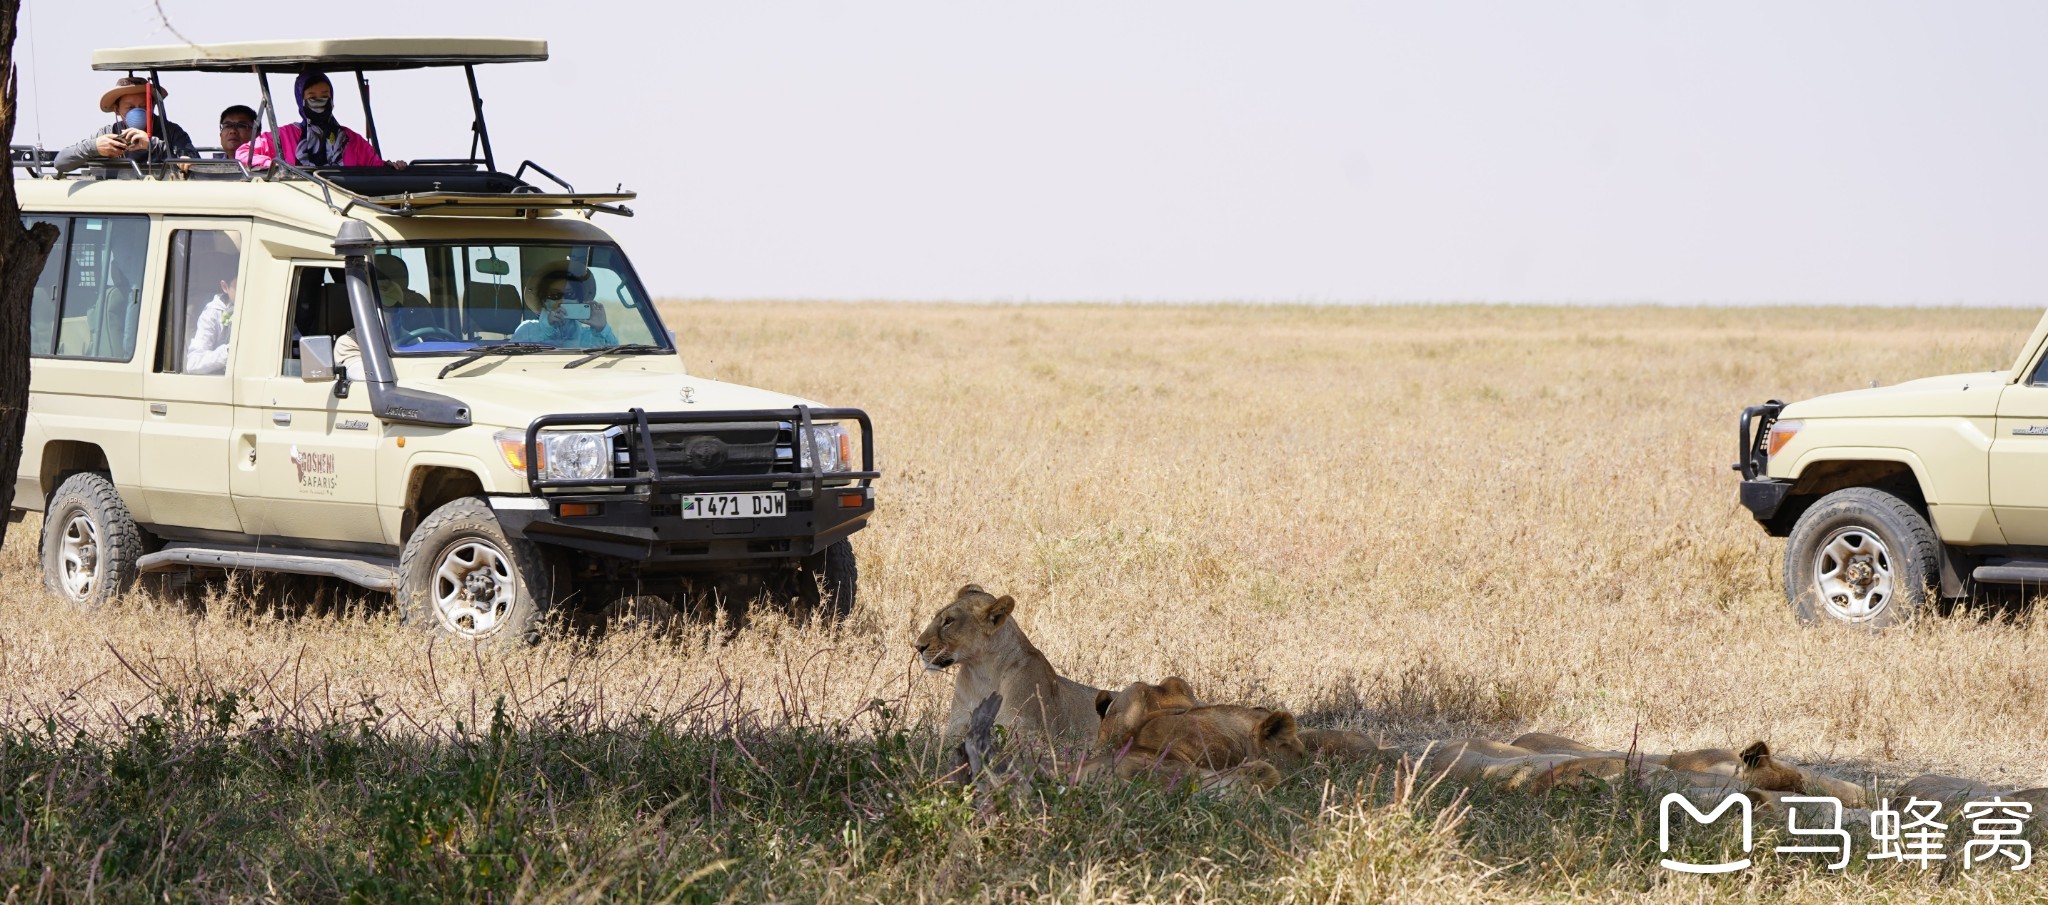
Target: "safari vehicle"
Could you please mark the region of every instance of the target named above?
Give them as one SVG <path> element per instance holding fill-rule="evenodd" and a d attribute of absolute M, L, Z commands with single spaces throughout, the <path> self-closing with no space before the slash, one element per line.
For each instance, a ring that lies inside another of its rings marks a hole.
<path fill-rule="evenodd" d="M 1973 584 L 2048 586 L 2048 354 L 2048 317 L 2044 317 L 2009 369 L 1919 379 L 1892 386 L 1855 390 L 1787 404 L 1775 400 L 1743 409 L 1739 429 L 1740 500 L 1772 536 L 1789 537 L 1783 569 L 1785 593 L 1800 620 L 1882 626 L 1901 621 L 1940 598 L 1964 598 Z"/>
<path fill-rule="evenodd" d="M 507 174 L 496 164 L 474 75 L 477 64 L 546 60 L 544 41 L 404 37 L 99 50 L 93 68 L 134 73 L 255 73 L 263 96 L 260 126 L 277 134 L 268 76 L 308 68 L 353 74 L 368 108 L 368 73 L 457 65 L 467 72 L 472 118 L 469 158 L 415 161 L 409 168 L 302 169 L 280 162 L 258 172 L 230 160 L 113 161 L 64 177 L 46 171 L 48 156 L 16 149 L 25 219 L 54 223 L 62 234 L 34 291 L 31 397 L 16 500 L 43 512 L 42 561 L 49 589 L 79 605 L 100 605 L 147 573 L 199 569 L 256 570 L 324 576 L 397 595 L 405 621 L 470 640 L 527 638 L 551 607 L 600 607 L 623 597 L 701 595 L 773 600 L 828 616 L 844 616 L 856 601 L 856 563 L 848 539 L 873 513 L 874 444 L 867 414 L 690 375 L 628 259 L 593 215 L 629 215 L 630 191 L 580 192 L 529 160 Z M 543 322 L 591 342 L 555 342 L 521 328 Z M 225 341 L 202 349 L 209 306 Z"/>

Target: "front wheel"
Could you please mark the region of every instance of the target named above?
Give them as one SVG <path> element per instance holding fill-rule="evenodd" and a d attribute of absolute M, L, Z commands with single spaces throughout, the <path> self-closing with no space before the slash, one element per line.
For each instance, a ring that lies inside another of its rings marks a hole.
<path fill-rule="evenodd" d="M 551 581 L 537 544 L 507 536 L 486 500 L 468 496 L 443 505 L 420 524 L 406 544 L 400 560 L 399 607 L 404 623 L 461 639 L 510 645 L 534 640 L 550 599 Z"/>
<path fill-rule="evenodd" d="M 777 594 L 783 605 L 797 621 L 815 620 L 833 624 L 843 622 L 853 610 L 857 595 L 858 569 L 853 549 L 848 541 L 840 541 L 816 554 L 806 557 L 785 575 Z"/>
<path fill-rule="evenodd" d="M 1796 618 L 1807 624 L 1831 623 L 1880 628 L 1903 622 L 1928 606 L 1939 583 L 1938 540 L 1926 519 L 1909 503 L 1895 495 L 1875 488 L 1855 487 L 1828 494 L 1801 515 L 1789 538 L 1784 569 L 1785 591 Z"/>
<path fill-rule="evenodd" d="M 137 561 L 143 552 L 142 534 L 110 479 L 101 473 L 83 472 L 66 478 L 50 499 L 43 524 L 42 559 L 46 588 L 78 606 L 98 607 L 128 590 L 137 579 Z"/>

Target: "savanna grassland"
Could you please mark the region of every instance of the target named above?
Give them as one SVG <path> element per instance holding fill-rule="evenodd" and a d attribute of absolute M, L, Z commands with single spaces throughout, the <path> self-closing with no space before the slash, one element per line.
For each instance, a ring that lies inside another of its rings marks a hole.
<path fill-rule="evenodd" d="M 843 627 L 806 627 L 763 614 L 741 632 L 690 624 L 660 636 L 631 628 L 504 653 L 429 641 L 399 625 L 381 605 L 308 607 L 232 585 L 197 605 L 138 596 L 98 613 L 66 610 L 40 590 L 33 518 L 11 528 L 0 566 L 0 899 L 1017 901 L 2001 901 L 2048 896 L 2048 873 L 1859 864 L 1835 874 L 1811 856 L 1774 855 L 1766 832 L 1750 871 L 1714 879 L 1659 869 L 1654 801 L 1635 793 L 1519 797 L 1486 789 L 1408 788 L 1374 765 L 1315 766 L 1257 801 L 1155 788 L 1018 787 L 993 798 L 934 781 L 946 757 L 934 735 L 951 683 L 915 668 L 908 643 L 927 616 L 969 580 L 1018 598 L 1021 624 L 1064 674 L 1100 686 L 1180 674 L 1208 699 L 1289 707 L 1308 725 L 1359 728 L 1399 739 L 1553 731 L 1605 746 L 1657 749 L 1770 743 L 1779 752 L 1879 786 L 1931 770 L 2012 786 L 2048 785 L 2048 627 L 2013 602 L 1967 608 L 1881 634 L 1797 628 L 1778 583 L 1782 542 L 1766 537 L 1735 501 L 1735 414 L 1744 404 L 2008 364 L 2037 316 L 2011 310 L 1157 307 L 673 303 L 666 308 L 694 372 L 870 410 L 884 474 L 873 527 L 859 536 L 861 605 Z M 1686 841 L 1705 858 L 1729 850 L 1734 838 L 1703 833 Z"/>

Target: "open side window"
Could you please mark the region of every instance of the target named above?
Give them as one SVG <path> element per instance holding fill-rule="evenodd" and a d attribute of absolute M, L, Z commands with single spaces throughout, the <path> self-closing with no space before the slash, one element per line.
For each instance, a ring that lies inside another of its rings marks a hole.
<path fill-rule="evenodd" d="M 343 268 L 336 266 L 315 266 L 301 265 L 294 269 L 287 327 L 280 371 L 281 376 L 296 377 L 302 374 L 299 339 L 306 337 L 323 336 L 336 343 L 355 328 L 347 298 Z"/>
<path fill-rule="evenodd" d="M 159 323 L 156 372 L 219 376 L 226 373 L 235 325 L 241 256 L 238 231 L 178 229 L 171 232 L 162 316 Z"/>

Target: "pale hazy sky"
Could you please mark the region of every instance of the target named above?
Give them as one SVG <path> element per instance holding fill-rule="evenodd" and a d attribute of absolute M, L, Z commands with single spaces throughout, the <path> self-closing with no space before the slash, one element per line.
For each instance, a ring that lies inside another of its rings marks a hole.
<path fill-rule="evenodd" d="M 234 3 L 161 0 L 174 25 L 194 42 L 387 34 L 545 37 L 553 59 L 478 70 L 500 160 L 535 159 L 579 185 L 625 185 L 642 193 L 633 220 L 605 219 L 656 293 L 681 296 L 1015 300 L 1103 300 L 2040 303 L 2048 300 L 2048 5 L 2038 3 L 1748 2 L 1026 2 L 464 2 Z M 147 0 L 26 0 L 18 140 L 66 144 L 102 123 L 95 101 L 114 76 L 87 69 L 92 48 L 173 42 Z M 458 72 L 376 75 L 379 129 L 391 157 L 457 156 L 466 151 L 468 108 Z M 250 76 L 169 76 L 172 117 L 209 144 L 222 105 L 256 100 Z M 343 120 L 361 123 L 354 92 L 337 79 Z"/>

